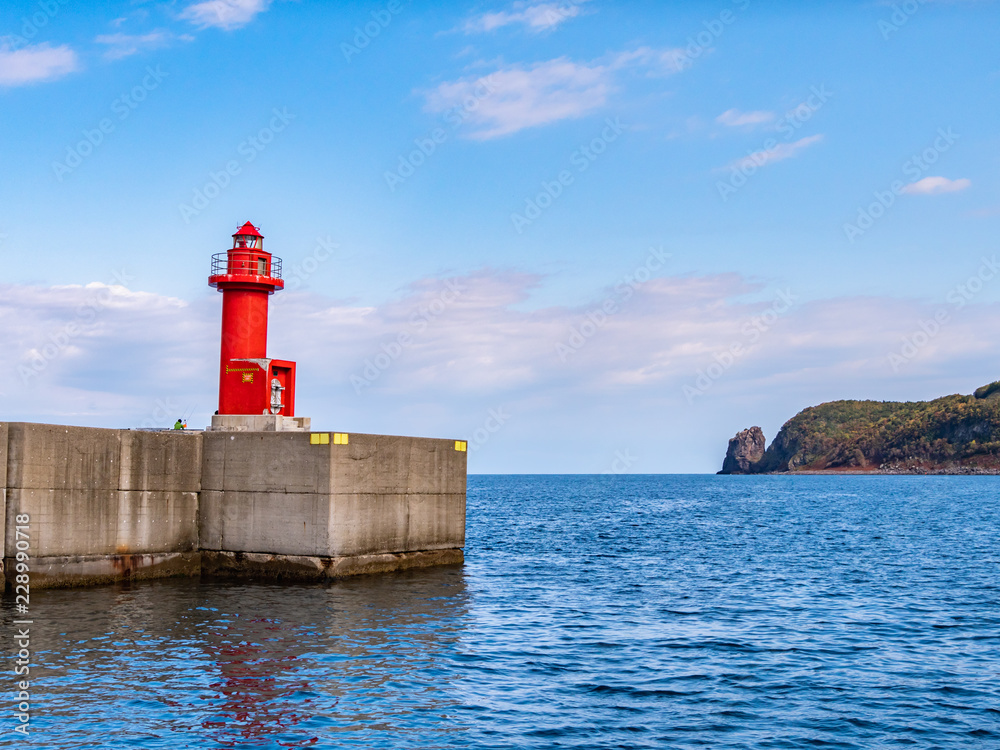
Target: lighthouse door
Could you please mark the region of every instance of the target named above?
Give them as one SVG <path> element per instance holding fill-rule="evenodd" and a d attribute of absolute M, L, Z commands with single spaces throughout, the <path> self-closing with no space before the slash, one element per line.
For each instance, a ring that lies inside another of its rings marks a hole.
<path fill-rule="evenodd" d="M 272 378 L 271 383 L 271 390 L 270 409 L 272 414 L 276 415 L 280 413 L 284 406 L 282 402 L 282 392 L 285 390 L 280 381 L 276 378 Z"/>
<path fill-rule="evenodd" d="M 274 383 L 276 380 L 281 389 L 276 397 L 281 406 L 280 415 L 287 417 L 295 416 L 295 362 L 280 360 L 272 360 L 270 367 L 269 380 L 270 387 L 269 395 L 273 401 L 275 397 Z M 275 405 L 270 403 L 269 408 Z"/>

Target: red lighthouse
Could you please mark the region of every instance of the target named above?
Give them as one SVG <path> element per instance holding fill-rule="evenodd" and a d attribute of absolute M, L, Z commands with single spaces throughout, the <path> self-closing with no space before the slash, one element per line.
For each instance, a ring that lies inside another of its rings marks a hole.
<path fill-rule="evenodd" d="M 209 284 L 223 294 L 219 403 L 218 414 L 223 415 L 268 415 L 294 417 L 295 362 L 267 358 L 268 297 L 284 285 L 281 276 L 281 259 L 263 250 L 263 236 L 248 220 L 233 236 L 233 247 L 226 252 L 213 255 Z"/>

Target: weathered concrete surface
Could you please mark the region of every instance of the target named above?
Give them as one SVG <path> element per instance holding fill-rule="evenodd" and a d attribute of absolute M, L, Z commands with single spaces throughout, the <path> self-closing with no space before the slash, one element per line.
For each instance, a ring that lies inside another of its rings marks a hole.
<path fill-rule="evenodd" d="M 331 555 L 347 555 L 370 554 L 414 550 L 434 550 L 463 547 L 465 542 L 465 494 L 371 493 L 331 496 L 330 515 L 330 539 L 329 550 Z"/>
<path fill-rule="evenodd" d="M 213 415 L 209 431 L 234 431 L 238 432 L 283 431 L 309 431 L 311 424 L 311 417 L 288 417 L 267 414 L 269 415 Z"/>
<path fill-rule="evenodd" d="M 356 434 L 310 433 L 295 431 L 189 433 L 180 431 L 147 432 L 0 422 L 0 476 L 4 477 L 0 517 L 5 519 L 5 533 L 0 538 L 0 557 L 7 566 L 13 562 L 16 515 L 30 516 L 31 586 L 38 588 L 147 577 L 199 574 L 201 552 L 212 553 L 210 570 L 239 572 L 251 560 L 258 576 L 270 565 L 278 577 L 328 577 L 461 561 L 465 539 L 466 453 L 449 440 Z"/>
<path fill-rule="evenodd" d="M 160 491 L 119 491 L 118 528 L 116 554 L 135 553 L 147 553 L 166 550 L 175 551 L 189 551 L 198 549 L 198 532 L 199 492 L 161 492 Z"/>
<path fill-rule="evenodd" d="M 200 435 L 188 433 L 133 431 L 120 431 L 120 476 L 118 488 L 122 490 L 152 490 L 166 492 L 198 492 L 201 488 L 202 458 L 202 442 Z"/>
<path fill-rule="evenodd" d="M 332 446 L 310 445 L 310 434 L 294 432 L 253 432 L 228 433 L 221 432 L 204 434 L 202 489 L 232 492 L 322 493 L 329 493 L 329 450 Z"/>
<path fill-rule="evenodd" d="M 454 441 L 425 438 L 415 438 L 351 433 L 347 445 L 318 446 L 329 447 L 331 464 L 330 491 L 337 494 L 396 493 L 466 493 L 466 453 L 454 450 Z"/>
<path fill-rule="evenodd" d="M 202 533 L 199 548 L 247 552 L 263 552 L 290 555 L 323 554 L 328 548 L 328 514 L 329 496 L 317 493 L 237 492 L 209 491 L 202 492 Z"/>
<path fill-rule="evenodd" d="M 161 566 L 160 556 L 198 551 L 198 501 L 202 460 L 200 435 L 168 432 L 161 433 L 20 423 L 6 424 L 7 447 L 6 456 L 5 548 L 9 565 L 14 554 L 16 516 L 29 515 L 29 553 L 31 560 L 31 586 L 44 588 L 49 580 L 85 580 L 92 570 L 95 582 L 118 578 L 157 575 L 144 569 L 151 566 L 165 575 L 176 574 Z M 60 559 L 52 573 L 37 572 L 45 559 Z M 107 565 L 97 565 L 96 557 L 107 556 Z"/>
<path fill-rule="evenodd" d="M 9 423 L 6 487 L 22 489 L 60 489 L 94 491 L 119 489 L 121 444 L 120 431 L 113 430 L 24 423 Z"/>
<path fill-rule="evenodd" d="M 279 555 L 217 551 L 202 551 L 202 575 L 212 577 L 314 581 L 432 566 L 460 564 L 465 560 L 462 549 L 447 549 L 443 550 L 330 557 Z"/>
<path fill-rule="evenodd" d="M 13 550 L 15 541 L 15 517 L 20 514 L 29 515 L 29 554 L 32 558 L 56 555 L 115 554 L 117 542 L 118 491 L 106 489 L 92 490 L 70 489 L 26 489 L 12 488 L 8 490 L 7 515 L 7 535 L 6 548 Z"/>
<path fill-rule="evenodd" d="M 196 576 L 201 572 L 201 552 L 171 552 L 152 554 L 53 556 L 37 558 L 33 557 L 31 562 L 30 585 L 32 589 L 71 587 L 111 583 L 123 580 L 139 580 L 169 577 Z M 6 564 L 13 565 L 13 559 L 9 559 Z"/>
<path fill-rule="evenodd" d="M 198 549 L 198 493 L 100 490 L 96 491 L 71 490 L 11 489 L 8 496 L 8 520 L 6 548 L 14 550 L 14 520 L 18 514 L 27 514 L 30 519 L 30 557 L 40 557 L 75 555 L 119 555 L 123 554 L 192 551 Z"/>
<path fill-rule="evenodd" d="M 347 444 L 312 444 L 309 433 L 210 433 L 205 435 L 200 547 L 204 550 L 335 557 L 452 549 L 465 547 L 466 452 L 456 451 L 453 440 L 350 434 Z"/>

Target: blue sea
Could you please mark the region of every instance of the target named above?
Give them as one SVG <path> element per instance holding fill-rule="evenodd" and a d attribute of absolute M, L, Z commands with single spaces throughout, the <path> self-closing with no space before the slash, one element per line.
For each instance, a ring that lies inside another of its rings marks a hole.
<path fill-rule="evenodd" d="M 1000 748 L 1000 477 L 657 476 L 473 476 L 469 478 L 467 562 L 460 566 L 349 579 L 328 585 L 228 584 L 175 580 L 33 594 L 32 730 L 26 743 L 13 734 L 13 660 L 6 674 L 3 741 L 19 747 L 58 748 L 928 748 Z M 3 601 L 4 632 L 12 632 L 12 601 Z"/>

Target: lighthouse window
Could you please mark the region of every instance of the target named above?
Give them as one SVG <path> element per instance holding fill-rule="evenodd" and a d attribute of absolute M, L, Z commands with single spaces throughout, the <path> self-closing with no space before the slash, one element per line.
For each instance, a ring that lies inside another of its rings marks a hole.
<path fill-rule="evenodd" d="M 267 276 L 266 260 L 263 258 L 258 258 L 258 275 L 263 276 Z"/>

